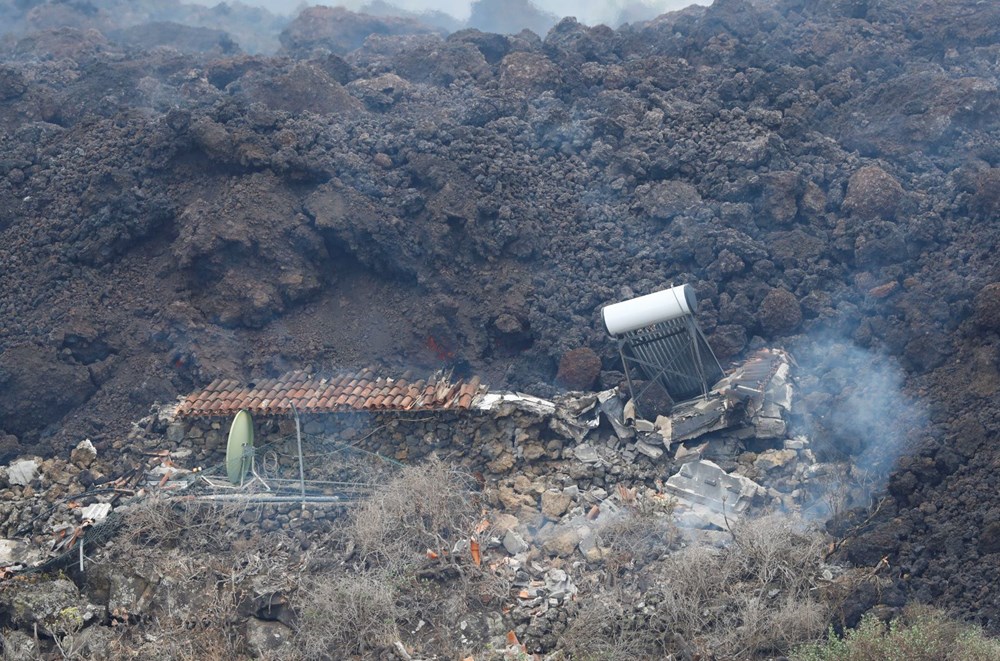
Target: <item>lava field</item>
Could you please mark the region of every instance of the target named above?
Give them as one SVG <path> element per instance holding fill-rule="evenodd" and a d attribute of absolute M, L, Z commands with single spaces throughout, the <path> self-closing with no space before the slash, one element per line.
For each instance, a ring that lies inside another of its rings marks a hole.
<path fill-rule="evenodd" d="M 1000 472 L 1000 389 L 1000 3 L 971 0 L 721 0 L 612 29 L 563 19 L 546 33 L 497 34 L 311 6 L 286 22 L 259 11 L 193 8 L 174 2 L 0 2 L 0 118 L 0 459 L 66 454 L 84 437 L 104 452 L 157 402 L 168 403 L 221 377 L 249 382 L 300 369 L 440 370 L 540 396 L 616 386 L 623 378 L 617 350 L 601 324 L 601 306 L 681 283 L 693 284 L 701 304 L 698 320 L 724 365 L 766 346 L 786 347 L 808 370 L 804 399 L 817 439 L 828 452 L 858 456 L 918 422 L 918 431 L 894 442 L 884 504 L 858 527 L 840 556 L 860 567 L 888 561 L 901 600 L 930 602 L 1000 633 Z M 895 374 L 888 385 L 911 403 L 901 409 L 874 396 L 867 424 L 845 424 L 844 402 L 879 389 L 871 380 Z M 178 23 L 181 11 L 201 17 L 203 28 Z"/>

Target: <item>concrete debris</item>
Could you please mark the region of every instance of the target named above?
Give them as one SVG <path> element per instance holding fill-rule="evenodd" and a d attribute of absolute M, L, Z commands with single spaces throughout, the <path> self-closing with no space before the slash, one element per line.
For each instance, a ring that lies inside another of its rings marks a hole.
<path fill-rule="evenodd" d="M 667 446 L 701 437 L 712 432 L 742 427 L 752 429 L 752 435 L 761 439 L 782 438 L 787 430 L 785 418 L 791 410 L 793 391 L 790 381 L 790 356 L 782 350 L 767 349 L 760 351 L 727 376 L 717 382 L 707 396 L 676 404 L 670 416 L 658 416 L 655 422 L 636 419 L 633 424 L 637 431 L 659 435 Z"/>
<path fill-rule="evenodd" d="M 704 442 L 696 445 L 690 445 L 683 443 L 677 444 L 673 460 L 677 463 L 683 463 L 700 459 L 703 455 L 708 446 L 708 442 Z"/>
<path fill-rule="evenodd" d="M 655 460 L 659 459 L 664 454 L 664 449 L 648 444 L 641 440 L 635 442 L 635 449 L 639 452 Z"/>
<path fill-rule="evenodd" d="M 521 535 L 513 530 L 508 530 L 505 535 L 502 542 L 505 549 L 510 555 L 516 555 L 525 551 L 530 547 Z"/>
<path fill-rule="evenodd" d="M 6 471 L 8 480 L 12 485 L 21 486 L 27 486 L 38 477 L 39 469 L 39 463 L 34 460 L 26 460 L 13 461 L 8 467 Z"/>
<path fill-rule="evenodd" d="M 725 530 L 729 523 L 746 513 L 753 505 L 763 503 L 767 496 L 767 491 L 760 485 L 746 477 L 727 473 L 715 463 L 707 460 L 699 460 L 683 464 L 679 472 L 668 479 L 665 484 L 666 490 L 678 499 L 678 518 L 682 525 L 698 528 L 714 527 Z"/>
<path fill-rule="evenodd" d="M 617 437 L 623 441 L 627 441 L 634 437 L 635 433 L 625 422 L 625 404 L 618 388 L 608 389 L 597 394 L 597 398 L 601 413 L 610 423 Z"/>
<path fill-rule="evenodd" d="M 485 411 L 492 411 L 500 415 L 507 411 L 524 411 L 540 415 L 550 415 L 556 411 L 556 406 L 554 402 L 522 393 L 508 392 L 506 393 L 488 393 L 476 404 L 476 408 Z"/>

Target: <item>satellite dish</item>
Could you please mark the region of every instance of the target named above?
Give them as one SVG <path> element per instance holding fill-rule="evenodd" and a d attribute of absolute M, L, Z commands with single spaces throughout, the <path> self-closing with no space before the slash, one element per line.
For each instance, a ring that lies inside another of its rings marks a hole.
<path fill-rule="evenodd" d="M 235 485 L 242 484 L 244 478 L 252 463 L 254 431 L 252 418 L 247 410 L 240 410 L 232 422 L 228 438 L 226 456 L 226 468 L 229 481 Z"/>

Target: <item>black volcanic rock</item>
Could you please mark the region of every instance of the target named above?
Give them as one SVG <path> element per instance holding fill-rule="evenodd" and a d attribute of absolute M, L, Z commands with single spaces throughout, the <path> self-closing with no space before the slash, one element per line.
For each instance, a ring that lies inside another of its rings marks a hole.
<path fill-rule="evenodd" d="M 437 33 L 435 29 L 424 25 L 413 19 L 393 17 L 379 17 L 350 11 L 341 7 L 314 6 L 303 9 L 281 34 L 280 39 L 284 51 L 293 56 L 306 56 L 316 48 L 324 48 L 336 54 L 344 54 L 359 48 L 370 35 L 390 36 Z"/>
<path fill-rule="evenodd" d="M 62 360 L 53 348 L 29 345 L 6 349 L 0 356 L 0 428 L 19 436 L 59 421 L 65 413 L 87 401 L 96 389 L 85 366 Z"/>

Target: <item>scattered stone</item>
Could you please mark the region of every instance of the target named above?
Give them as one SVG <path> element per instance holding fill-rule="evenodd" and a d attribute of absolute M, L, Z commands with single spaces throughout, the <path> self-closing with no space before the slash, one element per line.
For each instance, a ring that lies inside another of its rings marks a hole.
<path fill-rule="evenodd" d="M 185 437 L 185 426 L 183 422 L 177 421 L 168 425 L 166 435 L 167 440 L 173 443 L 179 443 L 183 441 Z"/>
<path fill-rule="evenodd" d="M 601 361 L 598 355 L 591 348 L 585 347 L 565 352 L 560 360 L 555 382 L 568 390 L 575 391 L 585 391 L 591 389 L 597 380 L 601 370 Z"/>
<path fill-rule="evenodd" d="M 97 617 L 100 609 L 84 599 L 73 582 L 65 578 L 56 578 L 52 580 L 40 580 L 27 589 L 15 584 L 7 584 L 0 592 L 0 612 L 17 626 L 30 630 L 37 624 L 39 632 L 49 636 L 62 635 L 78 631 Z"/>
<path fill-rule="evenodd" d="M 78 444 L 71 452 L 70 458 L 72 463 L 82 468 L 86 468 L 90 466 L 97 457 L 97 451 L 90 439 L 85 439 Z"/>
<path fill-rule="evenodd" d="M 291 639 L 294 631 L 286 625 L 277 621 L 266 621 L 252 617 L 247 620 L 246 628 L 247 632 L 247 642 L 251 655 L 258 658 L 271 658 L 285 648 L 291 650 Z"/>
<path fill-rule="evenodd" d="M 754 466 L 759 470 L 767 472 L 786 467 L 797 459 L 797 452 L 793 449 L 788 449 L 776 450 L 772 449 L 760 453 L 754 463 Z"/>
<path fill-rule="evenodd" d="M 515 528 L 520 524 L 517 517 L 506 513 L 502 513 L 497 515 L 493 523 L 493 528 L 499 532 L 506 532 Z"/>
<path fill-rule="evenodd" d="M 640 205 L 650 217 L 666 221 L 695 208 L 702 202 L 702 198 L 695 186 L 687 182 L 670 180 L 638 187 L 635 192 Z"/>
<path fill-rule="evenodd" d="M 600 457 L 594 447 L 587 444 L 577 446 L 573 450 L 574 454 L 578 460 L 584 463 L 596 463 L 600 461 Z"/>
<path fill-rule="evenodd" d="M 513 530 L 508 530 L 503 539 L 503 545 L 506 551 L 513 556 L 526 551 L 529 547 L 528 543 L 524 540 L 522 536 Z"/>
<path fill-rule="evenodd" d="M 545 491 L 541 497 L 541 503 L 542 513 L 548 518 L 552 520 L 558 520 L 572 504 L 572 498 L 564 493 L 556 491 Z"/>
<path fill-rule="evenodd" d="M 546 552 L 563 557 L 570 557 L 574 552 L 581 539 L 581 535 L 575 528 L 567 526 L 559 526 L 547 533 L 542 540 L 542 547 Z"/>

